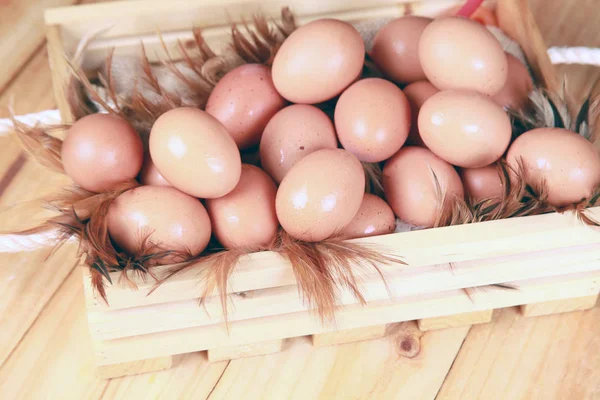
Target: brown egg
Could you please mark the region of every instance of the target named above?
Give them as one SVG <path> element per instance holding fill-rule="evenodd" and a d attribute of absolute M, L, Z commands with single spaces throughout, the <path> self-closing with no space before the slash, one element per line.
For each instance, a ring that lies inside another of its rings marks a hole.
<path fill-rule="evenodd" d="M 272 69 L 272 74 L 274 85 L 282 96 L 293 103 L 315 104 L 328 100 L 338 95 L 360 75 L 363 67 L 365 51 L 364 43 L 358 31 L 351 25 L 343 21 L 332 19 L 319 19 L 297 28 L 284 42 L 274 58 Z"/>
<path fill-rule="evenodd" d="M 276 198 L 276 208 L 277 216 L 284 230 L 294 238 L 309 242 L 315 242 L 323 240 L 337 233 L 344 227 L 349 224 L 359 209 L 362 201 L 365 185 L 364 171 L 359 161 L 350 153 L 341 149 L 322 149 L 308 155 L 296 163 L 284 178 L 279 187 Z"/>
<path fill-rule="evenodd" d="M 484 27 L 478 23 L 462 17 L 442 17 L 431 22 L 423 31 L 419 45 L 419 56 L 422 67 L 428 80 L 440 90 L 455 89 L 465 89 L 474 90 L 486 95 L 493 95 L 497 93 L 503 88 L 507 78 L 508 67 L 505 53 L 497 39 Z"/>
<path fill-rule="evenodd" d="M 149 154 L 147 153 L 144 158 L 144 162 L 140 173 L 138 178 L 140 182 L 145 185 L 162 186 L 172 186 L 160 173 L 154 164 Z"/>
<path fill-rule="evenodd" d="M 212 115 L 224 125 L 240 149 L 246 149 L 258 145 L 262 133 L 266 125 L 273 115 L 285 105 L 285 101 L 279 94 L 273 84 L 270 68 L 260 64 L 247 64 L 238 67 L 227 73 L 216 85 L 209 96 L 206 107 L 206 112 Z"/>
<path fill-rule="evenodd" d="M 187 253 L 192 256 L 200 254 L 206 247 L 209 241 L 211 233 L 211 224 L 207 213 L 200 201 L 172 187 L 152 186 L 141 186 L 123 193 L 110 205 L 107 216 L 109 234 L 116 244 L 130 255 L 137 256 L 141 255 L 143 242 L 146 237 L 149 243 L 159 247 L 153 252 L 170 250 Z M 161 261 L 171 262 L 184 261 L 181 256 L 172 254 Z"/>
<path fill-rule="evenodd" d="M 391 208 L 385 201 L 378 197 L 369 193 L 365 193 L 359 210 L 349 224 L 341 230 L 339 237 L 348 239 L 384 235 L 394 232 L 395 228 L 395 216 Z"/>
<path fill-rule="evenodd" d="M 369 162 L 380 162 L 392 156 L 406 141 L 410 128 L 410 107 L 407 98 L 398 87 L 388 81 L 378 78 L 368 78 L 356 82 L 343 92 L 339 99 L 335 108 L 335 125 L 339 140 L 344 148 L 356 156 L 360 161 Z"/>
<path fill-rule="evenodd" d="M 427 81 L 419 81 L 410 84 L 405 87 L 403 91 L 409 103 L 411 112 L 411 128 L 406 143 L 408 145 L 414 145 L 426 147 L 418 131 L 418 116 L 422 106 L 426 100 L 439 91 L 437 88 Z"/>
<path fill-rule="evenodd" d="M 397 83 L 404 84 L 426 79 L 425 74 L 421 66 L 418 55 L 418 46 L 421 34 L 425 28 L 432 20 L 429 18 L 417 16 L 405 16 L 393 20 L 380 29 L 374 37 L 373 44 L 370 55 L 377 66 L 384 74 L 388 78 Z"/>
<path fill-rule="evenodd" d="M 338 146 L 336 134 L 333 124 L 327 115 L 319 109 L 310 105 L 296 104 L 287 107 L 277 113 L 269 122 L 264 130 L 260 145 L 260 155 L 262 168 L 273 177 L 275 181 L 279 183 L 292 166 L 305 156 L 317 150 L 328 148 L 334 149 Z"/>
<path fill-rule="evenodd" d="M 442 91 L 430 97 L 423 105 L 418 116 L 418 125 L 421 138 L 429 149 L 444 160 L 454 165 L 467 168 L 476 168 L 488 165 L 496 161 L 503 155 L 509 144 L 512 133 L 512 126 L 508 116 L 504 110 L 488 97 L 472 91 Z"/>
<path fill-rule="evenodd" d="M 267 174 L 257 167 L 247 164 L 243 164 L 240 181 L 234 190 L 220 198 L 206 200 L 206 205 L 212 224 L 214 234 L 218 241 L 226 248 L 242 249 L 248 251 L 253 251 L 265 248 L 272 242 L 277 233 L 279 225 L 275 210 L 275 198 L 277 189 L 274 182 Z"/>
<path fill-rule="evenodd" d="M 113 189 L 121 183 L 135 179 L 141 169 L 143 160 L 143 144 L 138 134 L 134 129 L 125 119 L 108 114 L 91 114 L 78 120 L 69 128 L 61 150 L 61 159 L 66 173 L 76 184 L 85 189 L 94 192 L 101 192 Z"/>
<path fill-rule="evenodd" d="M 502 90 L 492 97 L 496 103 L 505 108 L 511 108 L 515 110 L 520 110 L 526 107 L 528 100 L 528 96 L 533 88 L 533 83 L 529 72 L 526 66 L 514 56 L 507 53 L 508 67 L 508 78 Z"/>
<path fill-rule="evenodd" d="M 452 166 L 438 157 L 427 149 L 414 146 L 406 146 L 401 149 L 390 159 L 386 163 L 383 170 L 383 183 L 385 195 L 396 216 L 406 223 L 422 227 L 433 227 L 439 212 L 439 198 L 432 172 L 435 174 L 442 188 L 446 190 L 449 195 L 454 195 L 463 198 L 464 194 L 462 183 L 458 174 Z"/>
<path fill-rule="evenodd" d="M 501 199 L 505 191 L 502 183 L 498 169 L 495 163 L 484 167 L 476 168 L 467 168 L 459 170 L 459 174 L 463 183 L 465 194 L 466 197 L 471 199 L 473 204 L 486 199 L 495 198 Z"/>
<path fill-rule="evenodd" d="M 538 191 L 543 180 L 548 191 L 548 203 L 558 207 L 580 202 L 582 199 L 589 198 L 594 191 L 600 184 L 600 157 L 591 143 L 580 135 L 564 129 L 554 128 L 539 128 L 527 132 L 518 137 L 511 146 L 507 154 L 507 162 L 513 171 L 519 170 L 518 163 L 521 159 L 525 170 L 526 182 Z"/>
<path fill-rule="evenodd" d="M 183 107 L 171 110 L 160 116 L 153 125 L 150 135 L 150 154 L 157 168 L 167 181 L 180 190 L 195 197 L 204 198 L 213 198 L 220 197 L 230 192 L 238 183 L 241 172 L 241 157 L 235 143 L 222 124 L 209 114 L 199 109 Z"/>

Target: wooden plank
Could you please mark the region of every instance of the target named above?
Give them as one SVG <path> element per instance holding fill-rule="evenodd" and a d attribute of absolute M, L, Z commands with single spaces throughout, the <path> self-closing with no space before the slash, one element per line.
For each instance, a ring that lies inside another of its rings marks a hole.
<path fill-rule="evenodd" d="M 283 348 L 284 340 L 279 339 L 277 340 L 273 340 L 237 346 L 229 346 L 210 349 L 207 352 L 209 362 L 214 362 L 223 361 L 241 358 L 252 357 L 280 352 Z"/>
<path fill-rule="evenodd" d="M 44 30 L 43 13 L 46 8 L 57 6 L 62 6 L 74 4 L 76 0 L 6 0 L 0 3 L 1 10 L 0 15 L 0 48 L 0 83 L 0 93 L 33 55 L 40 49 L 44 41 Z"/>
<path fill-rule="evenodd" d="M 357 239 L 356 243 L 362 243 L 391 251 L 403 258 L 411 268 L 451 263 L 460 268 L 459 262 L 479 260 L 490 258 L 515 256 L 510 263 L 504 260 L 507 267 L 519 261 L 519 254 L 529 253 L 532 258 L 535 252 L 546 254 L 550 251 L 557 257 L 561 248 L 566 250 L 562 257 L 569 257 L 567 247 L 600 244 L 600 237 L 595 230 L 583 225 L 575 216 L 570 214 L 550 214 L 473 224 L 385 235 L 374 238 Z M 112 309 L 147 304 L 162 303 L 198 297 L 202 288 L 193 269 L 169 279 L 150 296 L 146 293 L 154 286 L 153 282 L 131 277 L 140 290 L 132 291 L 127 285 L 114 285 L 109 288 L 108 294 Z M 290 265 L 277 254 L 270 252 L 252 253 L 241 259 L 230 281 L 230 292 L 237 292 L 295 284 L 295 278 Z M 387 273 L 400 270 L 398 265 L 390 266 L 381 265 L 381 269 Z M 101 300 L 92 298 L 90 308 L 105 308 Z M 600 207 L 590 209 L 590 215 L 600 219 Z M 471 268 L 482 264 L 467 263 L 463 268 Z M 118 274 L 113 274 L 113 281 L 118 281 Z M 504 261 L 495 258 L 492 262 L 498 263 Z M 401 270 L 408 270 L 402 266 Z"/>
<path fill-rule="evenodd" d="M 162 371 L 171 368 L 173 365 L 173 356 L 168 356 L 164 357 L 160 357 L 146 360 L 134 361 L 126 363 L 110 365 L 102 365 L 97 368 L 97 377 L 100 379 L 109 379 L 132 375 L 145 374 L 143 373 Z"/>
<path fill-rule="evenodd" d="M 330 332 L 312 335 L 312 342 L 314 346 L 328 346 L 348 343 L 379 338 L 384 336 L 386 332 L 386 325 L 377 325 L 373 326 L 369 326 L 347 330 L 341 330 Z"/>
<path fill-rule="evenodd" d="M 337 346 L 313 347 L 308 338 L 292 339 L 284 352 L 261 357 L 232 360 L 214 389 L 211 398 L 220 399 L 289 399 L 293 400 L 316 399 L 410 399 L 433 400 L 468 331 L 468 326 L 442 331 L 428 332 L 422 337 L 423 344 L 421 352 L 413 360 L 398 355 L 396 338 L 392 336 L 373 340 L 351 343 Z"/>
<path fill-rule="evenodd" d="M 517 282 L 519 290 L 500 289 L 495 287 L 475 288 L 471 290 L 468 297 L 462 290 L 415 297 L 411 299 L 389 300 L 370 303 L 366 306 L 349 306 L 337 310 L 335 325 L 322 323 L 315 315 L 308 311 L 242 321 L 230 322 L 227 329 L 220 324 L 169 331 L 104 341 L 96 341 L 95 346 L 100 364 L 109 364 L 183 353 L 224 346 L 233 346 L 271 340 L 328 332 L 341 329 L 349 329 L 409 320 L 506 307 L 551 299 L 562 299 L 597 294 L 600 290 L 600 273 L 593 272 L 540 280 Z"/>
<path fill-rule="evenodd" d="M 506 260 L 493 270 L 502 275 L 504 279 L 490 279 L 494 273 L 472 269 L 460 270 L 439 265 L 410 271 L 388 274 L 387 283 L 393 297 L 397 302 L 414 296 L 485 285 L 485 284 L 527 279 L 533 277 L 538 278 L 587 271 L 600 270 L 600 261 L 588 261 L 589 258 L 597 259 L 598 250 L 592 250 L 587 256 L 584 251 L 556 266 L 552 263 L 560 261 L 552 258 L 552 254 L 534 262 L 527 260 L 515 263 Z M 200 310 L 197 299 L 116 310 L 109 310 L 98 312 L 88 310 L 88 317 L 92 336 L 96 339 L 110 339 L 198 326 L 205 326 L 223 322 L 222 306 L 218 297 L 211 297 Z M 231 295 L 227 321 L 238 321 L 302 311 L 310 309 L 294 284 L 289 286 L 245 292 L 244 296 Z M 382 280 L 378 277 L 362 278 L 361 289 L 364 299 L 369 302 L 384 300 L 390 297 Z M 355 305 L 360 303 L 348 290 L 341 290 L 338 299 L 338 305 Z M 89 277 L 83 276 L 88 298 L 92 293 Z M 538 266 L 535 270 L 540 272 L 536 273 L 526 268 Z M 511 271 L 515 271 L 514 275 L 503 275 Z M 587 260 L 578 262 L 578 256 Z"/>
<path fill-rule="evenodd" d="M 470 399 L 546 399 L 550 400 L 569 399 L 597 399 L 600 395 L 600 340 L 598 336 L 598 322 L 600 318 L 600 306 L 587 311 L 553 315 L 536 318 L 523 318 L 515 308 L 500 310 L 494 324 L 473 326 L 438 395 L 437 400 Z"/>
<path fill-rule="evenodd" d="M 467 313 L 461 313 L 452 315 L 422 319 L 418 319 L 418 326 L 421 331 L 436 330 L 462 326 L 479 324 L 491 322 L 494 309 L 485 310 Z M 564 299 L 559 301 L 565 301 Z"/>
<path fill-rule="evenodd" d="M 598 298 L 597 294 L 591 296 L 587 296 L 563 300 L 558 300 L 524 305 L 520 307 L 521 312 L 524 317 L 530 317 L 554 314 L 568 312 L 586 310 L 592 308 L 596 305 Z"/>
<path fill-rule="evenodd" d="M 69 84 L 71 75 L 71 71 L 67 61 L 67 54 L 64 49 L 61 40 L 61 27 L 56 25 L 46 26 L 47 47 L 50 58 L 49 64 L 52 75 L 53 92 L 60 112 L 63 123 L 70 123 L 75 121 L 75 117 L 68 101 L 68 96 Z"/>

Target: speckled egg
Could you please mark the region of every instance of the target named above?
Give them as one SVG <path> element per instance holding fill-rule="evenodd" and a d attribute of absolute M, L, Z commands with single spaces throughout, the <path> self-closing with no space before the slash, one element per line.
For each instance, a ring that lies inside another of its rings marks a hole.
<path fill-rule="evenodd" d="M 470 199 L 473 204 L 483 200 L 495 198 L 500 200 L 502 197 L 505 189 L 502 183 L 500 172 L 496 164 L 490 165 L 478 168 L 464 168 L 459 170 L 459 174 L 463 183 L 465 194 L 466 197 Z"/>
<path fill-rule="evenodd" d="M 395 228 L 395 216 L 389 205 L 382 199 L 372 194 L 365 193 L 360 207 L 358 211 L 350 223 L 342 229 L 338 237 L 348 239 L 384 235 L 394 232 Z"/>

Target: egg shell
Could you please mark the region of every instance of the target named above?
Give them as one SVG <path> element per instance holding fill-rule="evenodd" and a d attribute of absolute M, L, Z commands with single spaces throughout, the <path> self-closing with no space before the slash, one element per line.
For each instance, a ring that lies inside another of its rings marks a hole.
<path fill-rule="evenodd" d="M 427 149 L 414 146 L 405 146 L 386 162 L 383 171 L 383 183 L 386 199 L 397 217 L 404 222 L 421 227 L 432 227 L 438 215 L 440 198 L 437 192 L 432 172 L 434 172 L 442 188 L 446 190 L 449 195 L 464 198 L 464 191 L 459 175 L 453 167 Z"/>
<path fill-rule="evenodd" d="M 241 158 L 237 146 L 223 125 L 216 119 L 204 111 L 193 108 L 184 107 L 171 110 L 163 114 L 157 119 L 152 128 L 149 141 L 150 153 L 153 161 L 162 176 L 176 188 L 190 195 L 201 198 L 214 198 L 223 196 L 233 190 L 239 180 L 241 172 Z"/>
<path fill-rule="evenodd" d="M 66 173 L 76 184 L 85 189 L 94 192 L 101 192 L 113 189 L 121 183 L 135 179 L 141 169 L 143 161 L 143 143 L 135 130 L 125 119 L 109 114 L 91 114 L 78 120 L 69 128 L 61 150 L 61 160 Z"/>
<path fill-rule="evenodd" d="M 394 232 L 395 228 L 395 216 L 389 205 L 382 199 L 372 194 L 365 193 L 362 202 L 358 211 L 350 223 L 341 230 L 339 237 L 348 239 L 384 235 Z"/>
<path fill-rule="evenodd" d="M 455 89 L 463 89 L 474 90 L 486 95 L 493 95 L 499 92 L 506 83 L 508 70 L 506 54 L 497 39 L 484 27 L 478 23 L 463 17 L 442 17 L 431 22 L 422 33 L 419 45 L 419 56 L 422 67 L 428 80 L 440 90 Z"/>
<path fill-rule="evenodd" d="M 527 107 L 528 97 L 533 88 L 533 82 L 530 74 L 527 68 L 522 62 L 512 55 L 507 53 L 508 69 L 508 77 L 506 83 L 499 93 L 493 96 L 493 99 L 496 103 L 505 108 L 510 108 L 514 110 L 521 110 Z"/>
<path fill-rule="evenodd" d="M 276 237 L 279 225 L 275 210 L 276 186 L 271 177 L 257 167 L 244 163 L 240 180 L 235 189 L 223 197 L 206 200 L 206 205 L 211 221 L 215 237 L 225 248 L 252 251 L 266 248 Z"/>
<path fill-rule="evenodd" d="M 240 149 L 245 149 L 255 146 L 259 143 L 261 135 L 266 125 L 272 116 L 285 105 L 285 101 L 279 94 L 273 84 L 270 68 L 260 64 L 245 64 L 230 71 L 221 78 L 212 91 L 208 99 L 205 110 L 224 125 Z"/>
<path fill-rule="evenodd" d="M 440 91 L 428 81 L 420 81 L 409 84 L 402 90 L 408 100 L 411 112 L 411 128 L 406 143 L 408 145 L 414 145 L 426 147 L 419 133 L 418 126 L 418 116 L 421 108 L 425 101 L 438 92 Z"/>
<path fill-rule="evenodd" d="M 155 186 L 142 186 L 127 191 L 116 198 L 109 208 L 107 215 L 107 220 L 109 235 L 119 247 L 131 255 L 139 256 L 144 238 L 148 238 L 148 242 L 160 247 L 157 251 L 164 251 L 169 250 L 183 252 L 188 252 L 192 257 L 200 254 L 206 247 L 209 241 L 211 233 L 211 225 L 209 217 L 204 207 L 199 200 L 179 191 L 173 187 Z M 166 263 L 184 260 L 176 255 L 170 255 L 160 260 Z"/>
<path fill-rule="evenodd" d="M 336 105 L 334 114 L 335 126 L 340 142 L 345 149 L 355 155 L 361 162 L 380 162 L 392 156 L 406 141 L 410 128 L 410 107 L 406 97 L 399 88 L 390 82 L 379 78 L 368 78 L 356 82 L 343 92 Z"/>
<path fill-rule="evenodd" d="M 150 153 L 146 153 L 142 167 L 138 178 L 140 182 L 145 185 L 162 186 L 172 186 L 160 173 L 154 164 L 149 154 Z"/>
<path fill-rule="evenodd" d="M 365 180 L 363 168 L 359 161 L 350 153 L 341 149 L 323 149 L 312 153 L 303 158 L 292 167 L 279 186 L 276 197 L 276 212 L 281 225 L 286 232 L 296 239 L 309 242 L 315 242 L 323 240 L 341 231 L 345 226 L 349 224 L 360 208 L 365 188 Z"/>
<path fill-rule="evenodd" d="M 503 155 L 509 144 L 512 133 L 512 127 L 510 119 L 504 110 L 488 97 L 472 91 L 456 91 L 442 91 L 431 96 L 422 106 L 418 117 L 419 133 L 426 146 L 439 157 L 454 165 L 467 168 L 476 168 L 488 165 L 496 161 Z"/>
<path fill-rule="evenodd" d="M 296 104 L 287 107 L 278 112 L 269 122 L 264 130 L 260 145 L 260 156 L 262 168 L 273 177 L 275 181 L 279 183 L 293 165 L 305 156 L 317 150 L 329 148 L 334 149 L 338 147 L 337 139 L 333 123 L 323 111 L 311 105 Z"/>
<path fill-rule="evenodd" d="M 580 202 L 582 199 L 589 198 L 600 185 L 600 157 L 591 142 L 576 133 L 561 128 L 539 128 L 527 132 L 518 137 L 511 146 L 507 154 L 507 162 L 512 171 L 519 171 L 519 160 L 522 160 L 526 182 L 538 191 L 543 180 L 548 192 L 547 200 L 549 204 L 559 207 Z M 515 178 L 513 173 L 511 181 Z"/>
<path fill-rule="evenodd" d="M 360 75 L 364 64 L 365 48 L 361 35 L 353 26 L 346 22 L 338 20 L 325 18 L 310 22 L 296 29 L 283 43 L 273 60 L 272 69 L 273 82 L 279 93 L 288 100 L 295 103 L 312 104 L 319 103 L 330 99 L 338 95 Z"/>
<path fill-rule="evenodd" d="M 464 168 L 459 170 L 459 174 L 463 183 L 465 194 L 466 197 L 471 199 L 472 203 L 476 203 L 486 199 L 496 198 L 501 199 L 504 193 L 504 189 L 498 168 L 496 164 L 490 165 L 478 168 Z"/>
<path fill-rule="evenodd" d="M 378 31 L 374 38 L 370 55 L 377 67 L 383 72 L 386 77 L 399 84 L 404 84 L 426 79 L 426 77 L 421 65 L 418 55 L 418 46 L 421 35 L 426 26 L 433 20 L 430 18 L 415 16 L 404 16 L 391 21 Z"/>

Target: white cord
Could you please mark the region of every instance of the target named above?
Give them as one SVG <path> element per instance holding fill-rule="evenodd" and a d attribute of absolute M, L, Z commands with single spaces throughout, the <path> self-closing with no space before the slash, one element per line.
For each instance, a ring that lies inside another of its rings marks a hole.
<path fill-rule="evenodd" d="M 35 250 L 44 247 L 55 245 L 58 238 L 57 232 L 48 232 L 48 233 L 28 235 L 0 234 L 0 253 L 9 253 Z M 576 64 L 600 66 L 600 48 L 576 47 L 553 47 L 548 49 L 548 54 L 550 59 L 553 64 Z M 59 110 L 47 110 L 37 113 L 14 117 L 19 121 L 31 126 L 37 123 L 44 124 L 58 124 L 61 122 Z M 11 132 L 14 123 L 9 119 L 0 119 L 0 136 L 7 135 Z M 407 228 L 400 225 L 399 230 L 404 232 Z"/>

